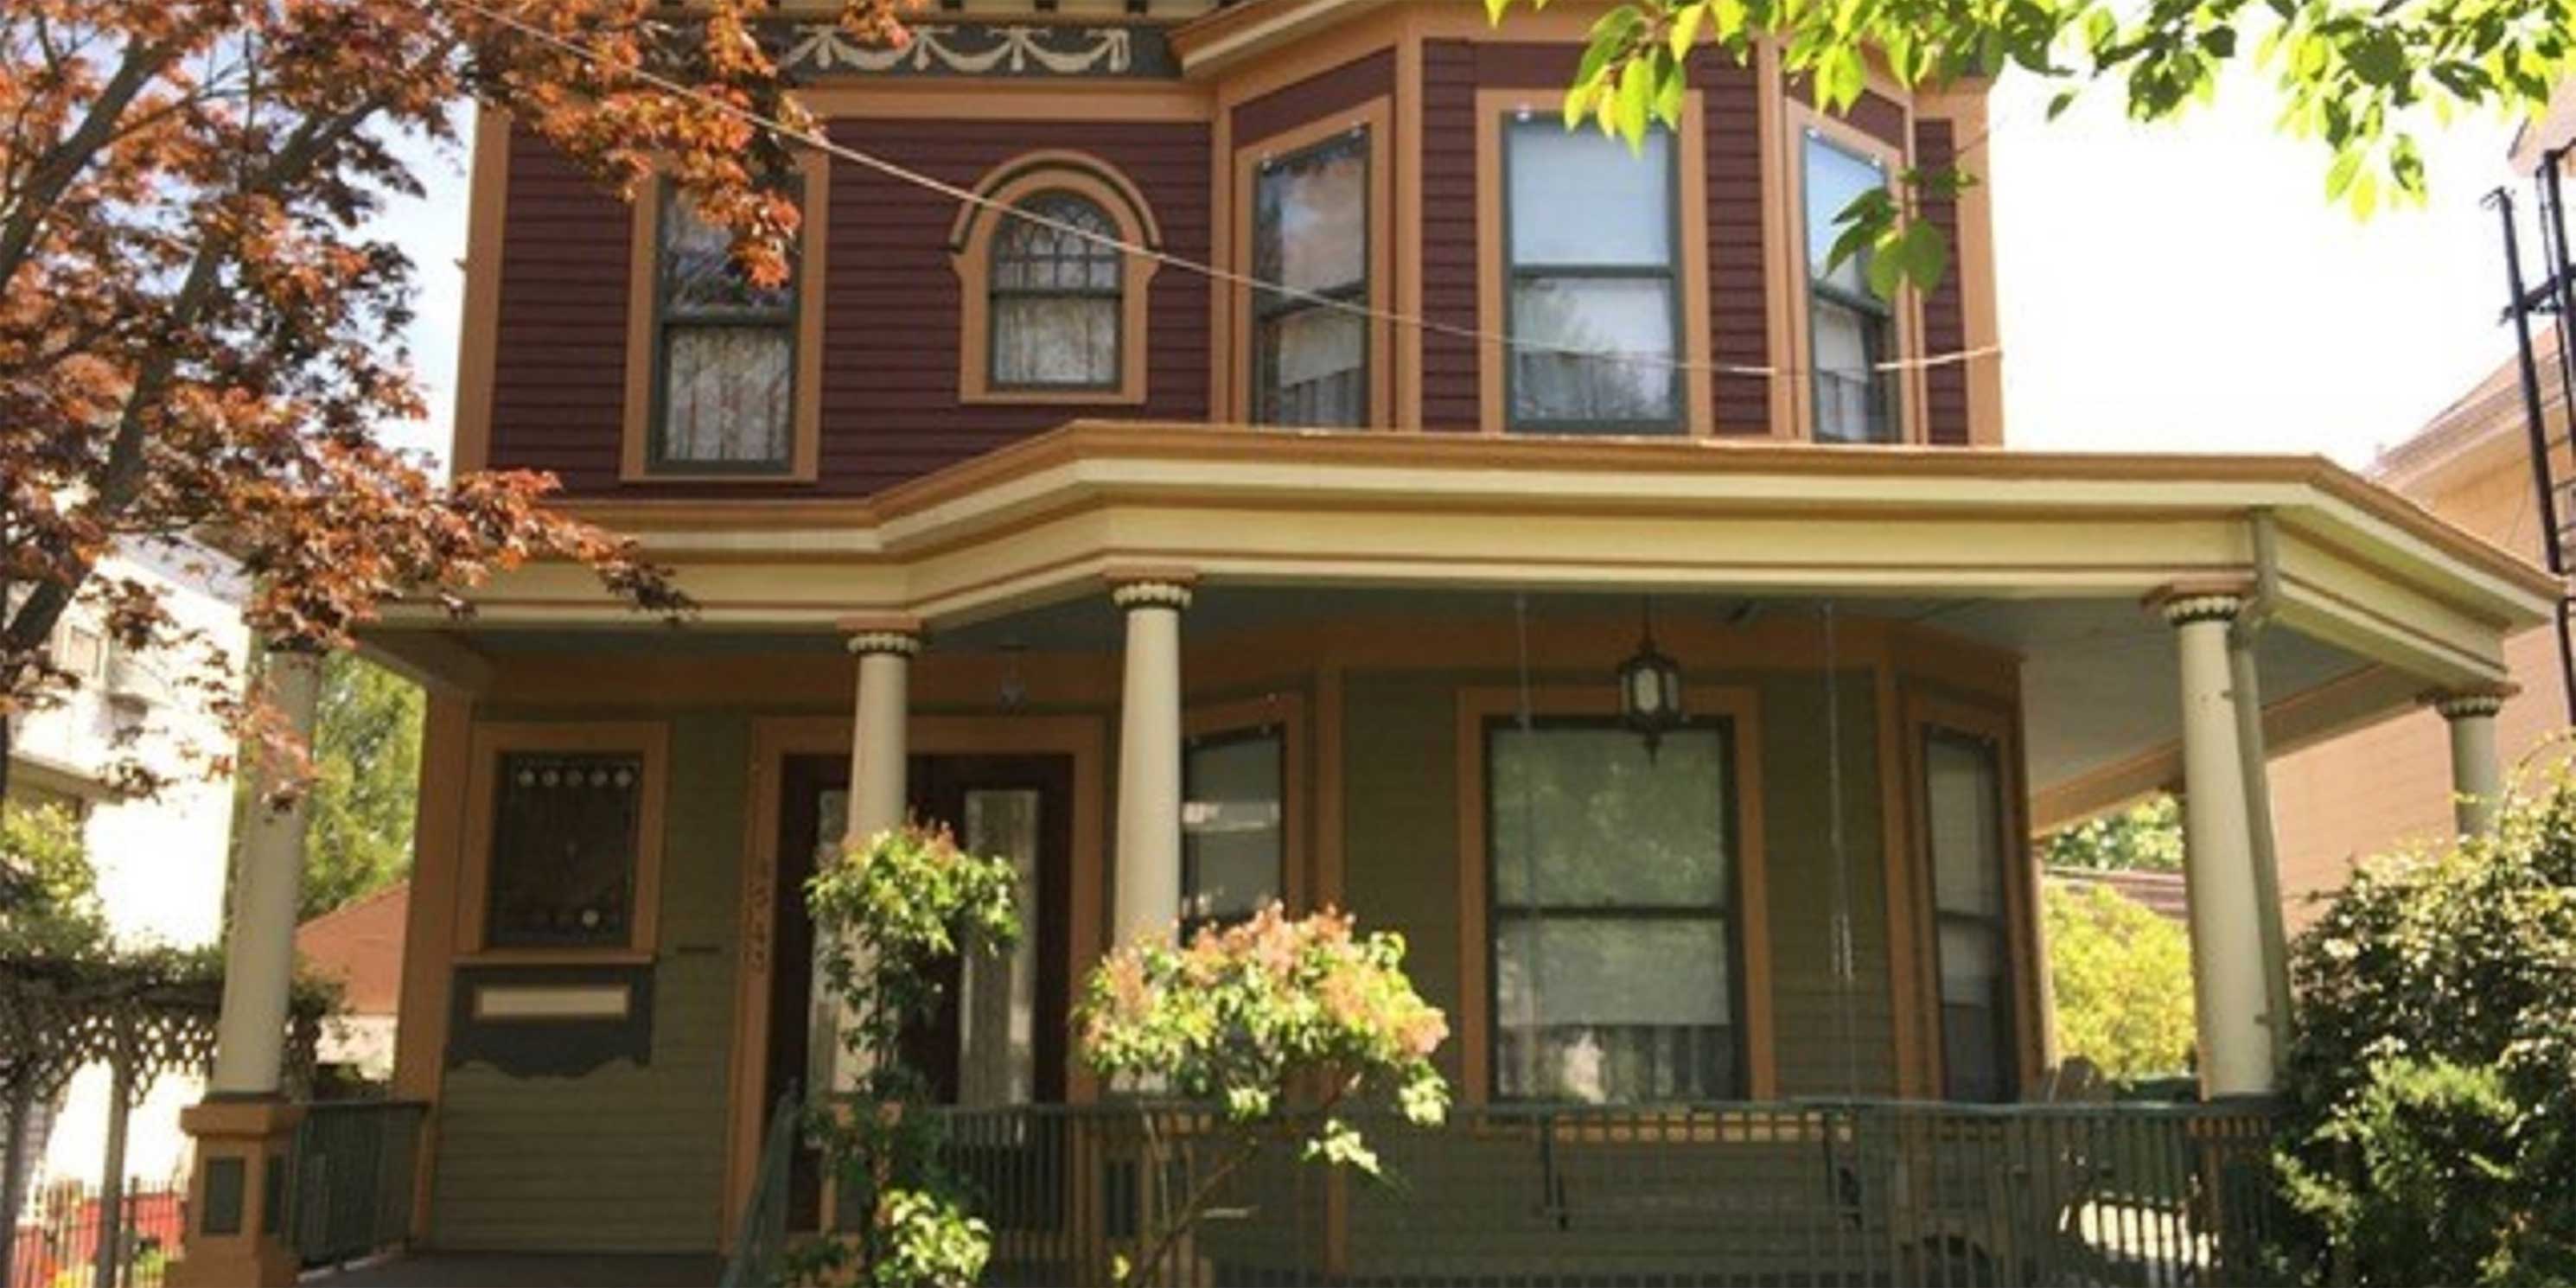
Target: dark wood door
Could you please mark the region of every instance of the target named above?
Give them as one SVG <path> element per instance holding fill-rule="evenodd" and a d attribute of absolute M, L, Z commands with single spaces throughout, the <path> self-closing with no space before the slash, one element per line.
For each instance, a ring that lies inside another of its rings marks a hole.
<path fill-rule="evenodd" d="M 1028 1003 L 1029 1066 L 1008 1079 L 1011 1094 L 1049 1103 L 1063 1099 L 1069 987 L 1064 968 L 1069 932 L 1067 909 L 1070 874 L 1070 761 L 1062 755 L 940 755 L 913 757 L 906 766 L 912 817 L 946 826 L 974 853 L 1014 857 L 1032 888 L 1023 895 L 1034 987 L 1013 1001 Z M 808 1081 L 813 926 L 803 904 L 803 888 L 822 854 L 839 846 L 847 812 L 848 760 L 840 756 L 799 756 L 786 759 L 781 777 L 779 866 L 775 888 L 766 1103 Z M 963 973 L 953 961 L 941 969 L 942 1004 L 933 1018 L 905 1035 L 906 1057 L 929 1076 L 937 1099 L 956 1102 L 967 1078 L 959 1055 L 967 1044 Z M 801 1151 L 791 1172 L 789 1216 L 794 1229 L 817 1229 L 821 1191 L 821 1163 L 812 1151 Z M 988 1066 L 977 1091 L 988 1097 L 998 1088 Z"/>

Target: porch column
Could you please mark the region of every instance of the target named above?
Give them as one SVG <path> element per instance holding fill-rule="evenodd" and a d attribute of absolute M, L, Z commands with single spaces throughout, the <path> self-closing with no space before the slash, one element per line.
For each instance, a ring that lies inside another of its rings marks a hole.
<path fill-rule="evenodd" d="M 1115 871 L 1114 940 L 1121 945 L 1140 937 L 1172 935 L 1180 912 L 1182 756 L 1180 616 L 1192 599 L 1193 573 L 1165 571 L 1112 574 L 1112 600 L 1125 614 L 1124 680 L 1122 694 Z"/>
<path fill-rule="evenodd" d="M 2238 591 L 2174 588 L 2155 596 L 2156 605 L 2176 631 L 2181 695 L 2185 846 L 2201 1083 L 2206 1097 L 2268 1094 L 2275 1086 L 2274 1041 L 2264 963 L 2262 885 L 2255 867 L 2242 750 L 2237 731 L 2227 643 L 2229 626 L 2243 603 Z"/>
<path fill-rule="evenodd" d="M 901 615 L 844 618 L 848 649 L 857 662 L 846 838 L 851 844 L 902 825 L 907 819 L 907 744 L 909 668 L 922 643 L 919 620 Z M 819 954 L 815 966 L 809 1052 L 809 1086 L 828 1086 L 837 1091 L 853 1090 L 864 1072 L 855 1054 L 843 1049 L 837 1037 L 843 1017 L 829 996 Z"/>
<path fill-rule="evenodd" d="M 280 767 L 262 760 L 243 827 L 239 866 L 234 875 L 217 1046 L 206 1100 L 182 1113 L 182 1127 L 194 1138 L 195 1157 L 183 1258 L 172 1269 L 174 1285 L 281 1285 L 295 1283 L 298 1267 L 284 1213 L 266 1210 L 287 1193 L 282 1180 L 300 1110 L 284 1101 L 281 1077 L 294 961 L 293 938 L 304 854 L 306 811 L 300 794 L 280 808 L 267 804 L 287 780 Z M 282 650 L 269 653 L 261 673 L 262 699 L 294 736 L 309 745 L 314 727 L 322 659 L 315 653 Z"/>
<path fill-rule="evenodd" d="M 2503 791 L 2496 719 L 2512 690 L 2509 686 L 2484 689 L 2428 693 L 2426 700 L 2448 724 L 2454 810 L 2457 833 L 2464 838 L 2491 830 L 2497 821 Z"/>

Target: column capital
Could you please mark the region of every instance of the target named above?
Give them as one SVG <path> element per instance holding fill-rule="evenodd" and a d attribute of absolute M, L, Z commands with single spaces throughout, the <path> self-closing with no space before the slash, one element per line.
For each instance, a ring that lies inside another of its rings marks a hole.
<path fill-rule="evenodd" d="M 2419 701 L 2432 708 L 2446 720 L 2453 721 L 2471 718 L 2491 718 L 2497 715 L 2508 700 L 2520 692 L 2520 685 L 2507 683 L 2456 689 L 2433 689 L 2419 695 Z"/>
<path fill-rule="evenodd" d="M 2231 579 L 2202 579 L 2170 583 L 2146 595 L 2144 603 L 2150 610 L 2160 613 L 2170 625 L 2178 627 L 2198 622 L 2232 622 L 2251 591 L 2243 581 Z"/>
<path fill-rule="evenodd" d="M 909 657 L 919 653 L 923 629 L 920 618 L 899 614 L 870 614 L 843 617 L 835 623 L 844 634 L 847 650 L 854 656 L 885 654 Z"/>
<path fill-rule="evenodd" d="M 1102 575 L 1110 587 L 1112 602 L 1121 609 L 1156 607 L 1184 609 L 1190 606 L 1198 576 L 1194 569 L 1172 566 L 1157 567 L 1131 566 L 1110 569 Z"/>

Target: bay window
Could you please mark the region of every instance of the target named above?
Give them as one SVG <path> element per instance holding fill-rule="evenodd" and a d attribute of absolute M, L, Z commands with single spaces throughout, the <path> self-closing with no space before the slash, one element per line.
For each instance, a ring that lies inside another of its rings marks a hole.
<path fill-rule="evenodd" d="M 1253 329 L 1254 415 L 1259 424 L 1347 428 L 1367 422 L 1369 318 L 1323 301 L 1365 305 L 1368 299 L 1370 162 L 1368 134 L 1356 130 L 1261 164 L 1254 179 L 1253 276 L 1298 292 L 1262 291 L 1255 296 Z"/>
<path fill-rule="evenodd" d="M 1556 117 L 1513 114 L 1502 125 L 1508 295 L 1505 324 L 1512 344 L 1506 368 L 1508 427 L 1547 432 L 1681 433 L 1685 428 L 1679 367 L 1682 308 L 1679 292 L 1675 140 L 1664 128 L 1648 132 L 1641 151 L 1592 130 L 1568 131 Z"/>
<path fill-rule="evenodd" d="M 1697 722 L 1666 734 L 1651 755 L 1636 734 L 1607 719 L 1540 719 L 1527 726 L 1507 718 L 1486 727 L 1487 824 L 1494 1011 L 1493 1092 L 1498 1098 L 1624 1103 L 1714 1100 L 1744 1094 L 1739 1038 L 1731 724 L 1722 720 Z"/>
<path fill-rule="evenodd" d="M 1867 284 L 1868 251 L 1864 250 L 1827 269 L 1831 250 L 1843 230 L 1835 220 L 1855 199 L 1888 183 L 1884 165 L 1810 130 L 1804 136 L 1803 185 L 1814 437 L 1818 442 L 1889 442 L 1901 437 L 1890 373 L 1880 367 L 1896 355 L 1895 312 Z"/>

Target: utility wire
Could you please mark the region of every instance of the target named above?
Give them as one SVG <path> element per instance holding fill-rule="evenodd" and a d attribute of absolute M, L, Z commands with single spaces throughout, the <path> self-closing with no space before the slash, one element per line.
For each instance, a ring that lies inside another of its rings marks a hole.
<path fill-rule="evenodd" d="M 1587 349 L 1532 340 L 1382 309 L 1190 259 L 1009 204 L 827 137 L 823 131 L 801 132 L 774 118 L 730 102 L 641 66 L 610 62 L 591 47 L 476 0 L 447 0 L 451 4 L 606 71 L 686 99 L 799 146 L 811 148 L 896 181 L 1102 248 L 1227 284 L 1364 319 L 1410 328 L 1420 332 L 1518 351 L 1677 371 L 1703 371 L 1718 375 L 1769 378 L 1809 374 L 1790 366 L 1713 363 L 1682 357 Z M 2001 345 L 1986 346 L 1868 364 L 1867 370 L 1886 372 L 1944 367 L 2000 356 Z M 1839 374 L 1856 368 L 1829 368 Z"/>

